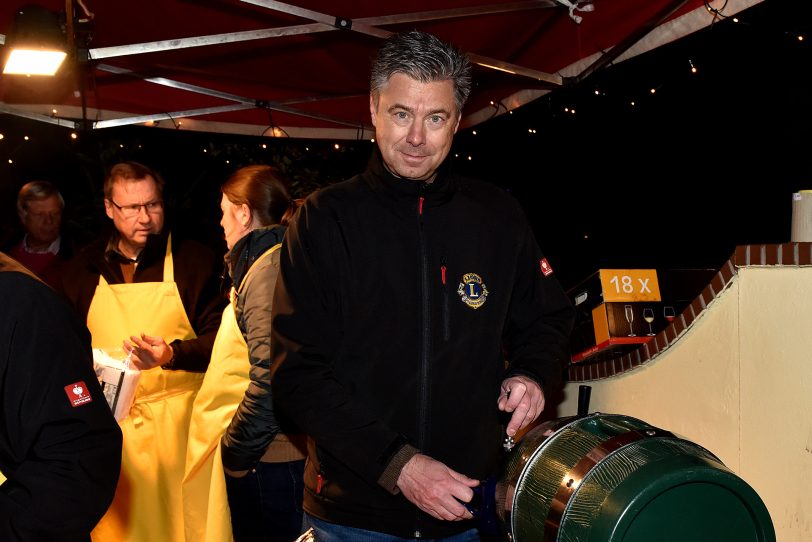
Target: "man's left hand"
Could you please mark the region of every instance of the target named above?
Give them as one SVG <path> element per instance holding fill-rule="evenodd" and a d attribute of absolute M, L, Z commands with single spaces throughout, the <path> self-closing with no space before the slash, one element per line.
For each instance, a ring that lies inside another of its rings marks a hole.
<path fill-rule="evenodd" d="M 155 337 L 146 335 L 142 333 L 140 337 L 136 336 L 130 336 L 130 342 L 125 340 L 123 344 L 125 351 L 131 354 L 131 361 L 141 370 L 149 369 L 167 364 L 172 360 L 173 354 L 172 348 L 166 343 L 162 337 Z"/>
<path fill-rule="evenodd" d="M 472 488 L 479 485 L 479 481 L 468 477 L 451 469 L 444 464 L 428 456 L 417 453 L 403 467 L 397 481 L 397 485 L 404 497 L 428 514 L 440 520 L 457 521 L 473 518 L 472 514 L 463 503 L 469 502 L 473 496 Z"/>
<path fill-rule="evenodd" d="M 506 378 L 501 385 L 501 394 L 498 400 L 498 406 L 499 410 L 513 413 L 506 429 L 507 436 L 513 437 L 520 430 L 526 427 L 534 421 L 544 409 L 545 403 L 544 393 L 537 382 L 524 376 L 519 375 Z"/>

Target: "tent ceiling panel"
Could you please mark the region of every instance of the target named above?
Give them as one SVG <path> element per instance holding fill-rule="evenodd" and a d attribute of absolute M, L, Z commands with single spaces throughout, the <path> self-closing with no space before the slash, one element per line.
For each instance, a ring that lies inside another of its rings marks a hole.
<path fill-rule="evenodd" d="M 95 0 L 39 0 L 39 4 L 55 12 L 71 9 L 77 53 L 55 78 L 0 75 L 0 104 L 3 112 L 52 121 L 55 107 L 66 124 L 95 128 L 167 118 L 160 126 L 177 127 L 177 120 L 185 118 L 181 128 L 262 135 L 281 134 L 296 137 L 371 137 L 368 104 L 369 66 L 382 39 L 391 33 L 418 28 L 435 34 L 468 52 L 475 63 L 475 86 L 461 125 L 469 127 L 519 106 L 567 83 L 569 77 L 585 76 L 623 54 L 638 54 L 713 23 L 715 7 L 729 16 L 761 0 L 730 0 L 706 3 L 702 0 L 598 0 L 575 2 L 568 0 L 527 0 L 511 2 L 488 0 L 416 0 L 407 5 L 369 0 L 338 2 L 323 0 L 293 0 L 295 4 L 266 0 L 145 0 L 138 2 L 114 2 Z M 9 33 L 16 8 L 29 1 L 13 0 L 0 9 L 0 33 Z"/>

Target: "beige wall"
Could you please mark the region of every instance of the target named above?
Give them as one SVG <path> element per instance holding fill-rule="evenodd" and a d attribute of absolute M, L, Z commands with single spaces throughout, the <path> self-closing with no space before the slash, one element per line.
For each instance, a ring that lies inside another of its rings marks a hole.
<path fill-rule="evenodd" d="M 590 412 L 616 413 L 632 416 L 676 433 L 709 449 L 756 490 L 766 504 L 774 523 L 778 542 L 809 542 L 812 538 L 812 267 L 741 267 L 729 288 L 718 296 L 680 339 L 667 350 L 641 367 L 618 376 L 585 383 L 593 387 Z M 578 382 L 567 385 L 565 401 L 557 408 L 561 416 L 577 413 Z"/>

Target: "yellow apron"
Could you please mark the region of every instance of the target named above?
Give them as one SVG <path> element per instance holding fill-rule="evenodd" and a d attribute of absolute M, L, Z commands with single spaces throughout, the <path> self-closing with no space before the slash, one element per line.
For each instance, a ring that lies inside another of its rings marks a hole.
<path fill-rule="evenodd" d="M 231 542 L 233 538 L 221 455 L 220 440 L 234 415 L 250 382 L 249 377 L 250 362 L 248 348 L 237 322 L 234 310 L 235 294 L 232 288 L 231 302 L 224 310 L 220 326 L 214 343 L 211 360 L 201 388 L 194 402 L 182 489 L 184 524 L 187 542 Z M 240 286 L 241 291 L 258 262 L 274 253 L 282 245 L 276 245 L 261 255 L 247 272 Z"/>
<path fill-rule="evenodd" d="M 192 404 L 203 379 L 203 374 L 157 368 L 142 371 L 130 415 L 120 422 L 123 435 L 122 470 L 112 505 L 92 533 L 93 542 L 180 542 L 184 540 L 181 487 Z M 121 349 L 123 340 L 140 333 L 162 337 L 167 343 L 196 337 L 185 311 L 174 277 L 174 270 L 170 238 L 167 243 L 162 282 L 129 283 L 109 285 L 101 275 L 88 312 L 87 325 L 91 332 L 93 347 L 113 350 Z"/>

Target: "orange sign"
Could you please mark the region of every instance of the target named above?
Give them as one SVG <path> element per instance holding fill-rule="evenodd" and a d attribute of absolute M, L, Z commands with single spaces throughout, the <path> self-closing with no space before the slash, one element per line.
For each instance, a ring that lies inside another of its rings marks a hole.
<path fill-rule="evenodd" d="M 605 302 L 641 302 L 660 301 L 661 299 L 657 276 L 655 269 L 600 269 L 600 281 Z"/>

